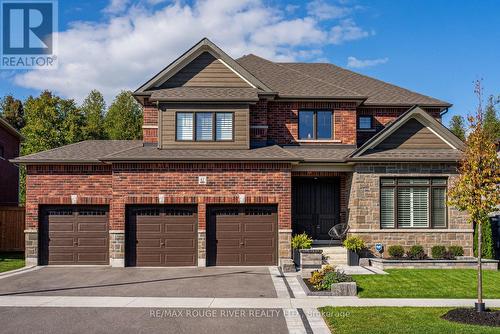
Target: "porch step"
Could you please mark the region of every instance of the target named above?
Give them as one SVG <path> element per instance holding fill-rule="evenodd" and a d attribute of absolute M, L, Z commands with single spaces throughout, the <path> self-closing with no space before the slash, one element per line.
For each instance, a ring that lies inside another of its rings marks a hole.
<path fill-rule="evenodd" d="M 347 265 L 347 249 L 342 246 L 336 245 L 332 246 L 318 245 L 314 245 L 313 248 L 323 250 L 323 255 L 325 259 L 326 264 L 335 265 L 333 266 L 343 265 Z"/>

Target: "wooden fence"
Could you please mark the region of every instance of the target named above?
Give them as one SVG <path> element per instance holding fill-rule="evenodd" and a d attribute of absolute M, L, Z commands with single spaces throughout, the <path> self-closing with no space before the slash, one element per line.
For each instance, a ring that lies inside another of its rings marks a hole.
<path fill-rule="evenodd" d="M 24 251 L 25 247 L 25 238 L 24 234 L 25 226 L 25 207 L 4 207 L 0 206 L 0 251 Z"/>

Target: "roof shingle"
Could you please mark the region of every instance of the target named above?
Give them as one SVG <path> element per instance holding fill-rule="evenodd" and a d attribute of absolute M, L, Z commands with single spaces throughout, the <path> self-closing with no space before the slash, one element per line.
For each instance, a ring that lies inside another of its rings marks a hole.
<path fill-rule="evenodd" d="M 154 90 L 151 95 L 151 101 L 246 101 L 250 102 L 254 101 L 258 101 L 257 89 L 251 88 L 225 87 L 177 87 L 173 88 Z"/>

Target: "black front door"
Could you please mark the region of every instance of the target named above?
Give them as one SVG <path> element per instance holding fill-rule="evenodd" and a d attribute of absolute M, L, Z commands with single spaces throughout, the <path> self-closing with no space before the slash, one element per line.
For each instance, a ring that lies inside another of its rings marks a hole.
<path fill-rule="evenodd" d="M 333 225 L 340 223 L 340 183 L 339 178 L 328 178 L 298 177 L 293 179 L 292 184 L 293 197 L 292 200 L 292 212 L 293 234 L 306 232 L 309 236 L 316 240 L 326 240 L 330 239 L 328 232 Z"/>

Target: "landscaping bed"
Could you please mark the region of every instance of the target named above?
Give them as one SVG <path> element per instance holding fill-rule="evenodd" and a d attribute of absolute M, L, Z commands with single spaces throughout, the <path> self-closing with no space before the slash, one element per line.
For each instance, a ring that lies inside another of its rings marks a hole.
<path fill-rule="evenodd" d="M 488 326 L 495 327 L 500 327 L 500 311 L 488 311 L 480 313 L 471 308 L 460 308 L 451 310 L 442 316 L 443 319 L 450 321 L 468 324 Z"/>
<path fill-rule="evenodd" d="M 385 271 L 390 275 L 353 275 L 354 280 L 358 283 L 358 296 L 364 298 L 476 298 L 477 284 L 477 274 L 476 270 L 470 269 L 390 269 Z M 500 271 L 483 271 L 483 286 L 484 298 L 500 298 Z"/>
<path fill-rule="evenodd" d="M 500 332 L 498 327 L 492 327 L 466 324 L 449 321 L 441 318 L 451 310 L 450 308 L 420 307 L 330 307 L 319 308 L 332 333 L 353 334 L 364 334 L 368 333 L 373 334 L 398 333 L 427 334 L 441 334 L 445 333 L 470 334 L 491 334 Z"/>
<path fill-rule="evenodd" d="M 335 268 L 331 266 L 326 266 L 320 270 L 312 272 L 311 278 L 304 278 L 296 277 L 307 295 L 312 296 L 355 296 L 357 293 L 357 289 L 356 284 L 350 275 L 347 275 L 342 271 L 335 270 Z"/>
<path fill-rule="evenodd" d="M 24 253 L 20 252 L 1 252 L 0 255 L 0 273 L 21 268 L 25 266 Z"/>
<path fill-rule="evenodd" d="M 404 268 L 427 269 L 444 269 L 448 268 L 461 269 L 465 269 L 469 268 L 472 269 L 477 267 L 477 259 L 472 257 L 461 257 L 463 258 L 451 259 L 425 259 L 421 260 L 405 259 L 394 259 L 372 258 L 368 259 L 369 264 L 375 268 L 382 270 Z M 482 266 L 484 270 L 498 270 L 499 260 L 482 259 Z"/>

